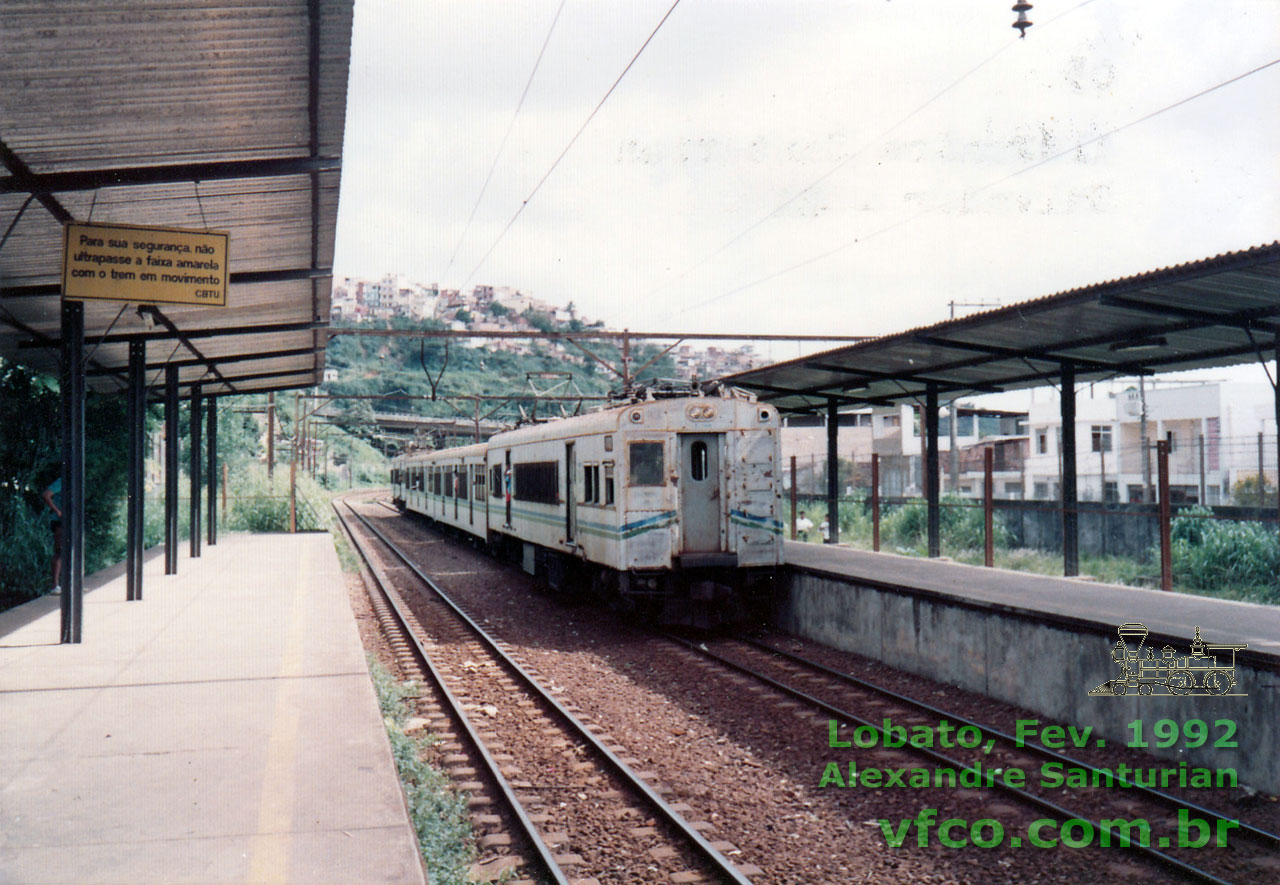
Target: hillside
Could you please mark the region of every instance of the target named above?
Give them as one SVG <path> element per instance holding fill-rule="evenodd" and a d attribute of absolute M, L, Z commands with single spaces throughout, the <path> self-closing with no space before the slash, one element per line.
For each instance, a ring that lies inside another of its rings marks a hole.
<path fill-rule="evenodd" d="M 619 377 L 572 346 L 557 342 L 520 342 L 518 347 L 491 345 L 472 347 L 468 339 L 451 341 L 353 336 L 338 336 L 329 341 L 325 366 L 336 371 L 336 379 L 324 384 L 326 393 L 386 396 L 378 402 L 378 410 L 410 412 L 437 417 L 457 416 L 469 419 L 474 415 L 472 401 L 449 398 L 477 395 L 509 396 L 532 393 L 528 376 L 533 375 L 539 390 L 546 391 L 558 379 L 544 377 L 549 373 L 560 373 L 568 382 L 561 394 L 602 395 L 621 386 Z M 335 322 L 334 328 L 443 329 L 445 325 L 437 320 L 392 319 L 353 325 Z M 676 377 L 676 367 L 668 354 L 643 371 L 641 378 Z M 590 342 L 586 346 L 601 359 L 613 365 L 620 365 L 619 349 L 606 342 Z M 653 346 L 633 346 L 633 366 L 642 366 L 661 350 Z M 520 417 L 519 405 L 513 403 L 500 408 L 494 418 L 513 422 Z M 359 410 L 358 400 L 338 404 L 350 413 Z M 409 398 L 431 396 L 434 381 L 436 400 Z M 547 329 L 562 327 L 547 319 Z M 499 404 L 481 408 L 485 413 Z"/>

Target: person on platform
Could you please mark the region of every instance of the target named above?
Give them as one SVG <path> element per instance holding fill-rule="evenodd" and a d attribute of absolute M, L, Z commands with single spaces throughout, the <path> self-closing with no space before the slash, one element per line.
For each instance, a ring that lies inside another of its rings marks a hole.
<path fill-rule="evenodd" d="M 51 569 L 52 573 L 52 585 L 51 594 L 56 595 L 61 592 L 60 581 L 63 533 L 62 524 L 62 479 L 60 474 L 42 494 L 42 498 L 51 512 L 49 519 L 53 538 L 53 553 Z"/>
<path fill-rule="evenodd" d="M 800 541 L 808 541 L 808 534 L 813 528 L 814 524 L 807 516 L 806 511 L 800 511 L 796 523 L 797 536 Z"/>

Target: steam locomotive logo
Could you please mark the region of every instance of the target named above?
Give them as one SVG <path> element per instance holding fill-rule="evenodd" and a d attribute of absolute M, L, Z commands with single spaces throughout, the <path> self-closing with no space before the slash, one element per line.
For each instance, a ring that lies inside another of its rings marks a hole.
<path fill-rule="evenodd" d="M 1210 644 L 1202 641 L 1198 625 L 1188 655 L 1178 655 L 1174 646 L 1166 645 L 1159 651 L 1145 645 L 1149 630 L 1141 623 L 1125 623 L 1118 628 L 1119 639 L 1110 655 L 1121 671 L 1120 675 L 1090 690 L 1089 695 L 1121 696 L 1125 694 L 1215 696 L 1222 695 L 1243 696 L 1247 693 L 1238 690 L 1235 660 L 1236 652 L 1246 648 L 1248 644 Z"/>

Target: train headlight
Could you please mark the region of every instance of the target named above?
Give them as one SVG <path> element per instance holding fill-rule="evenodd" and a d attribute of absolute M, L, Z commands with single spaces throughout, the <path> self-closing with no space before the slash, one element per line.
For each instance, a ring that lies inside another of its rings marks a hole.
<path fill-rule="evenodd" d="M 632 411 L 629 416 L 632 423 L 636 423 L 638 424 L 643 422 L 643 411 L 638 409 Z"/>

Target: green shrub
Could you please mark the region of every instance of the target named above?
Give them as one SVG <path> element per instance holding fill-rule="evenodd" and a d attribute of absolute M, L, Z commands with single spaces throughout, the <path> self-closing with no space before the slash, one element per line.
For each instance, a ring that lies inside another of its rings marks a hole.
<path fill-rule="evenodd" d="M 1171 523 L 1171 547 L 1174 575 L 1177 582 L 1203 592 L 1256 602 L 1280 603 L 1280 547 L 1274 529 L 1257 522 L 1239 522 L 1204 518 L 1212 514 L 1204 508 L 1193 508 L 1179 514 Z"/>
<path fill-rule="evenodd" d="M 952 496 L 942 498 L 940 512 L 940 533 L 944 546 L 955 551 L 978 549 L 983 548 L 985 541 L 984 512 L 980 501 Z M 901 548 L 915 548 L 927 543 L 928 529 L 927 503 L 918 499 L 891 507 L 887 513 L 882 513 L 881 526 L 882 539 Z M 1008 546 L 1009 534 L 998 514 L 993 521 L 994 546 L 1004 548 Z"/>

